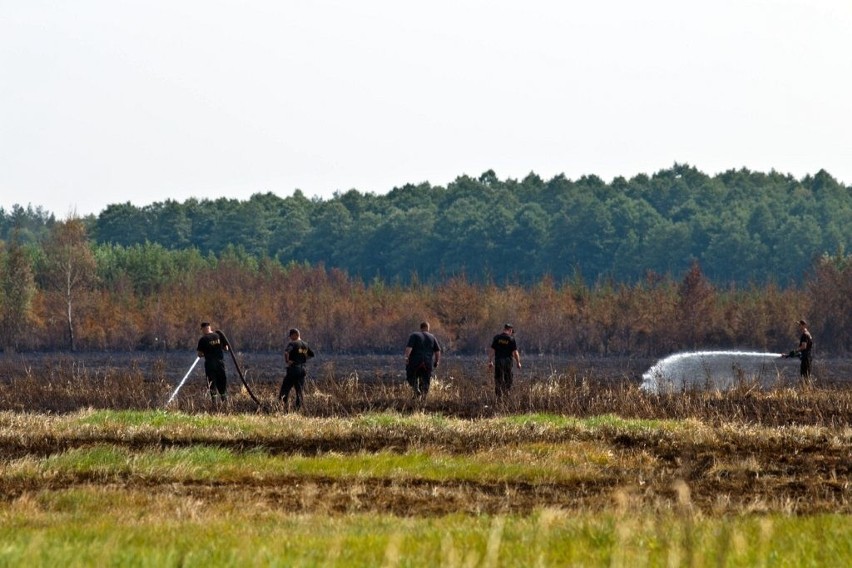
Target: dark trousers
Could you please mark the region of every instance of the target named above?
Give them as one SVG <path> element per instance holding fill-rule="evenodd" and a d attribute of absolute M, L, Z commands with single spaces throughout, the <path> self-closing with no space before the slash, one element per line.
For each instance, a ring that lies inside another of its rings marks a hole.
<path fill-rule="evenodd" d="M 425 397 L 429 390 L 433 368 L 430 362 L 421 361 L 414 363 L 409 363 L 406 367 L 406 377 L 407 381 L 414 391 L 415 396 Z"/>
<path fill-rule="evenodd" d="M 287 367 L 285 376 L 282 383 L 279 394 L 279 400 L 283 401 L 286 405 L 288 401 L 290 389 L 295 389 L 295 409 L 301 408 L 303 400 L 303 392 L 306 376 L 304 365 L 294 364 Z"/>
<path fill-rule="evenodd" d="M 800 371 L 801 377 L 806 378 L 810 378 L 811 368 L 811 356 L 803 354 L 801 358 Z"/>
<path fill-rule="evenodd" d="M 508 393 L 512 386 L 513 380 L 513 375 L 512 358 L 497 358 L 494 363 L 494 369 L 495 391 L 497 398 L 501 398 Z"/>
<path fill-rule="evenodd" d="M 227 398 L 227 379 L 225 369 L 225 364 L 223 359 L 209 359 L 205 358 L 205 373 L 207 377 L 209 391 L 212 399 L 219 397 L 223 399 Z"/>

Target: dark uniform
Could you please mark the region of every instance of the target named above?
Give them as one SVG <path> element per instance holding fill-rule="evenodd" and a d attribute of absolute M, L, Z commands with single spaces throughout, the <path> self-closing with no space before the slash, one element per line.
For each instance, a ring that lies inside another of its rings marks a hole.
<path fill-rule="evenodd" d="M 197 349 L 198 353 L 203 355 L 204 359 L 205 372 L 211 397 L 215 401 L 218 397 L 224 400 L 227 398 L 227 378 L 225 369 L 224 354 L 224 350 L 227 344 L 224 338 L 216 332 L 210 332 L 204 334 L 199 340 Z"/>
<path fill-rule="evenodd" d="M 406 366 L 406 379 L 414 391 L 414 395 L 425 398 L 429 391 L 433 369 L 433 358 L 435 354 L 441 352 L 441 347 L 436 337 L 428 331 L 422 330 L 413 333 L 409 336 L 406 347 L 411 349 Z"/>
<path fill-rule="evenodd" d="M 809 378 L 811 370 L 813 343 L 813 339 L 811 333 L 805 328 L 800 338 L 800 345 L 804 344 L 805 346 L 800 352 L 801 361 L 800 364 L 800 373 L 803 378 Z"/>
<path fill-rule="evenodd" d="M 287 366 L 285 376 L 282 383 L 279 394 L 279 399 L 283 402 L 286 408 L 290 390 L 295 389 L 296 396 L 295 401 L 295 408 L 300 410 L 303 400 L 303 391 L 306 379 L 306 372 L 304 366 L 308 359 L 313 358 L 315 354 L 306 342 L 298 338 L 291 340 L 285 348 Z"/>
<path fill-rule="evenodd" d="M 502 398 L 511 389 L 513 381 L 513 353 L 518 350 L 515 338 L 505 331 L 493 337 L 491 347 L 494 351 L 494 369 L 495 391 L 498 398 Z"/>

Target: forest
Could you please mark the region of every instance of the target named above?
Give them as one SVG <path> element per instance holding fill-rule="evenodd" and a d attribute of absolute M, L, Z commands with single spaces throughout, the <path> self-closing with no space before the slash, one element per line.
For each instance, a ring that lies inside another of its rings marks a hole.
<path fill-rule="evenodd" d="M 309 199 L 299 189 L 285 199 L 268 192 L 243 201 L 228 198 L 158 202 L 140 208 L 129 203 L 108 205 L 100 214 L 83 219 L 93 243 L 129 246 L 153 243 L 171 250 L 197 249 L 202 255 L 219 255 L 232 246 L 256 257 L 339 268 L 354 278 L 392 282 L 437 282 L 463 274 L 474 282 L 533 284 L 548 276 L 560 281 L 581 274 L 585 280 L 637 283 L 649 273 L 682 275 L 696 260 L 710 280 L 721 285 L 802 282 L 807 269 L 821 254 L 852 250 L 852 187 L 845 187 L 824 171 L 798 180 L 789 175 L 733 170 L 711 177 L 685 164 L 651 174 L 606 183 L 592 175 L 572 181 L 560 175 L 547 181 L 532 173 L 522 180 L 500 180 L 492 170 L 475 177 L 461 176 L 445 187 L 422 184 L 397 187 L 385 195 L 364 194 L 352 189 L 327 200 Z M 17 225 L 23 242 L 38 242 L 53 220 L 44 211 L 19 208 L 0 214 L 0 238 L 8 240 Z"/>
<path fill-rule="evenodd" d="M 57 218 L 41 207 L 0 209 L 0 344 L 5 351 L 66 349 L 77 350 L 193 349 L 201 319 L 213 320 L 248 350 L 279 350 L 286 327 L 299 326 L 325 352 L 395 352 L 421 319 L 428 319 L 449 351 L 479 354 L 503 321 L 513 321 L 526 352 L 592 356 L 616 354 L 658 355 L 690 348 L 748 348 L 785 351 L 796 341 L 794 320 L 808 318 L 820 353 L 845 354 L 852 344 L 852 256 L 852 192 L 823 171 L 800 180 L 773 172 L 730 171 L 713 177 L 677 163 L 670 169 L 606 183 L 591 175 L 572 182 L 560 175 L 546 182 L 532 173 L 522 180 L 499 180 L 492 170 L 475 179 L 463 175 L 447 186 L 407 185 L 380 196 L 350 190 L 326 201 L 306 198 L 299 190 L 285 199 L 268 192 L 243 201 L 225 199 L 173 201 L 137 207 L 127 203 L 107 206 L 98 216 Z"/>

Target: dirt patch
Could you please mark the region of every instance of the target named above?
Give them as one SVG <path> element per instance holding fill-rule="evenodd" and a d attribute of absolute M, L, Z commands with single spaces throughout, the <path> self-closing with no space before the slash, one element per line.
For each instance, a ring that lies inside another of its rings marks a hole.
<path fill-rule="evenodd" d="M 0 490 L 3 499 L 10 502 L 25 493 L 55 492 L 95 485 L 101 490 L 124 492 L 141 492 L 151 498 L 180 499 L 188 497 L 203 502 L 216 503 L 231 502 L 242 508 L 328 515 L 375 513 L 417 517 L 456 514 L 529 514 L 542 508 L 556 508 L 573 511 L 603 511 L 626 507 L 657 510 L 677 510 L 684 507 L 712 516 L 758 512 L 770 512 L 803 515 L 822 513 L 851 514 L 852 507 L 842 483 L 812 479 L 808 481 L 773 478 L 728 479 L 718 476 L 695 478 L 683 484 L 679 478 L 662 475 L 659 479 L 634 483 L 621 479 L 565 484 L 538 484 L 511 482 L 483 483 L 448 481 L 365 479 L 334 479 L 318 477 L 293 477 L 278 479 L 273 483 L 179 483 L 169 480 L 113 480 L 109 482 L 80 479 L 54 480 L 48 483 L 4 482 Z M 683 487 L 687 487 L 689 496 L 684 502 Z"/>
<path fill-rule="evenodd" d="M 235 482 L 198 482 L 133 473 L 123 476 L 92 473 L 66 474 L 43 479 L 0 478 L 0 497 L 8 502 L 27 492 L 56 491 L 95 484 L 123 491 L 139 491 L 170 498 L 188 496 L 204 501 L 234 501 L 241 506 L 309 513 L 332 514 L 371 512 L 408 516 L 463 514 L 529 513 L 537 509 L 554 507 L 570 510 L 604 510 L 626 506 L 668 510 L 686 507 L 710 515 L 738 514 L 745 512 L 775 512 L 789 514 L 852 513 L 852 465 L 849 445 L 818 437 L 801 440 L 761 440 L 757 438 L 721 439 L 718 444 L 688 443 L 674 437 L 619 434 L 598 439 L 611 447 L 616 458 L 576 482 L 542 483 L 514 480 L 494 482 L 482 481 L 417 479 L 402 473 L 392 479 L 354 476 L 336 478 L 310 475 L 258 479 L 250 476 Z M 277 449 L 267 441 L 256 444 L 243 440 L 224 445 L 236 451 L 261 450 L 275 454 L 304 455 L 329 451 L 354 454 L 369 451 L 388 451 L 380 438 L 373 441 L 374 447 L 361 440 L 338 440 L 334 445 L 312 440 L 306 447 L 293 440 Z M 91 439 L 84 443 L 64 441 L 50 448 L 41 445 L 37 450 L 6 444 L 1 448 L 8 461 L 12 455 L 40 457 L 91 444 Z M 124 443 L 125 447 L 136 453 L 177 446 L 164 440 L 159 444 Z M 643 466 L 636 460 L 624 459 L 639 451 L 648 457 Z M 443 451 L 466 453 L 461 447 L 442 446 Z M 399 452 L 416 447 L 399 441 Z M 468 447 L 466 452 L 482 451 L 484 447 Z M 571 444 L 573 440 L 565 439 L 560 443 Z M 122 446 L 118 438 L 111 443 Z"/>

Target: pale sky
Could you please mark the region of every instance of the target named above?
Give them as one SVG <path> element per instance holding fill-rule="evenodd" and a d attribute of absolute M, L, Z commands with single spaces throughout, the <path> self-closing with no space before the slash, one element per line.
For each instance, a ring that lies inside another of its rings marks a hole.
<path fill-rule="evenodd" d="M 285 198 L 296 190 L 325 199 L 348 189 L 380 194 L 407 183 L 445 185 L 462 174 L 477 176 L 492 168 L 500 179 L 525 177 L 532 170 L 546 180 L 561 173 L 572 180 L 591 173 L 608 181 L 687 163 L 710 175 L 741 167 L 804 176 L 823 169 L 848 186 L 852 177 L 852 0 L 566 0 L 560 1 L 248 0 L 0 0 L 0 205 L 8 211 L 12 204 L 41 206 L 59 216 L 97 214 L 110 204 L 128 202 L 141 206 L 170 199 L 237 198 L 270 191 Z"/>

